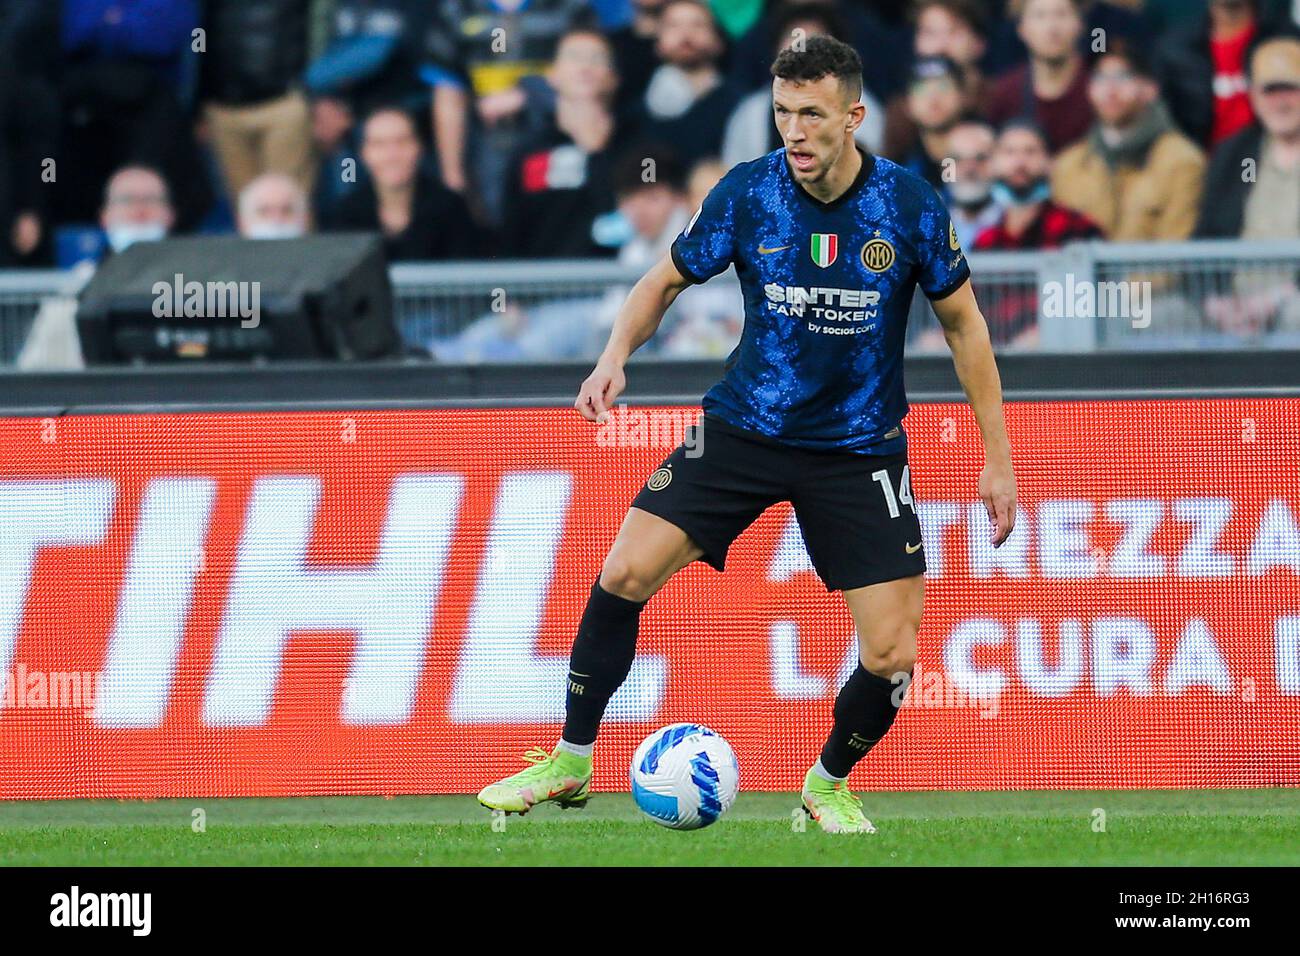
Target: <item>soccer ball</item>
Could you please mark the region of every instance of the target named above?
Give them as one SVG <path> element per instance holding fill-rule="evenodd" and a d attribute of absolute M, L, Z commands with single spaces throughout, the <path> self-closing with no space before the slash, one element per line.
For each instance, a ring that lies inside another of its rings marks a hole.
<path fill-rule="evenodd" d="M 672 829 L 698 829 L 714 823 L 734 803 L 739 787 L 739 769 L 735 754 L 724 738 L 704 725 L 681 723 L 665 727 L 649 735 L 635 751 L 630 770 L 632 793 L 638 808 L 656 822 Z"/>

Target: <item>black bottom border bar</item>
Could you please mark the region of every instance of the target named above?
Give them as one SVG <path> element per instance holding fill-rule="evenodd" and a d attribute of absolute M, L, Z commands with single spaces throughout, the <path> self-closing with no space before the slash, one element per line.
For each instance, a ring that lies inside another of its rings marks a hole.
<path fill-rule="evenodd" d="M 1228 943 L 1256 930 L 1282 932 L 1294 927 L 1294 869 L 1071 868 L 733 869 L 512 869 L 196 868 L 84 869 L 0 869 L 0 896 L 6 940 L 77 935 L 84 941 L 248 942 L 252 943 L 377 941 L 393 935 L 484 949 L 528 946 L 531 933 L 557 947 L 567 938 L 606 939 L 608 946 L 682 936 L 698 944 L 703 925 L 721 948 L 757 933 L 812 940 L 853 939 L 858 932 L 903 931 L 911 946 L 945 943 L 984 945 L 994 942 L 1140 938 L 1184 941 L 1193 935 Z"/>

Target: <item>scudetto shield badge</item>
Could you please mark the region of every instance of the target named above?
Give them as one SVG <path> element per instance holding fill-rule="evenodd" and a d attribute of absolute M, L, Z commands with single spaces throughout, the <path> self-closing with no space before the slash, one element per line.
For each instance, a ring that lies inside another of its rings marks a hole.
<path fill-rule="evenodd" d="M 828 267 L 836 261 L 838 254 L 838 234 L 813 234 L 811 238 L 811 257 L 815 264 L 822 268 Z"/>

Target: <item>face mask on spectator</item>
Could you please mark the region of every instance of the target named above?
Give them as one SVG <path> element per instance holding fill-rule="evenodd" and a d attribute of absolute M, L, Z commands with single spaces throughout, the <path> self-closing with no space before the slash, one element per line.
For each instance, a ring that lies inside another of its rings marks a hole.
<path fill-rule="evenodd" d="M 106 231 L 107 239 L 110 247 L 114 253 L 121 253 L 135 243 L 159 241 L 166 237 L 167 233 L 166 227 L 160 223 L 123 223 L 109 227 Z"/>
<path fill-rule="evenodd" d="M 992 194 L 995 201 L 1000 205 L 1006 207 L 1016 207 L 1033 205 L 1047 200 L 1050 196 L 1050 186 L 1048 180 L 1044 179 L 1033 183 L 1023 188 L 1014 188 L 1001 181 L 996 181 L 992 187 Z"/>
<path fill-rule="evenodd" d="M 985 180 L 958 180 L 950 185 L 950 193 L 952 200 L 956 205 L 966 208 L 975 208 L 983 205 L 989 200 L 992 193 L 992 183 Z"/>
<path fill-rule="evenodd" d="M 246 238 L 257 240 L 276 240 L 301 238 L 304 234 L 304 229 L 300 224 L 289 222 L 262 222 L 252 224 L 247 227 L 245 234 Z"/>

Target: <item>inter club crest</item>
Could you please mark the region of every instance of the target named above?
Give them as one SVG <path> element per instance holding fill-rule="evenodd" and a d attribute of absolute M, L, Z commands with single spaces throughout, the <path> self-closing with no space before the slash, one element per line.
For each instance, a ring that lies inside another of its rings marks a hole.
<path fill-rule="evenodd" d="M 828 267 L 836 261 L 838 254 L 838 234 L 813 234 L 811 238 L 811 257 L 815 264 L 822 268 Z"/>
<path fill-rule="evenodd" d="M 874 237 L 863 246 L 860 255 L 863 266 L 873 273 L 882 273 L 887 271 L 893 266 L 896 256 L 894 247 L 888 240 L 881 238 L 880 230 L 875 230 Z"/>

